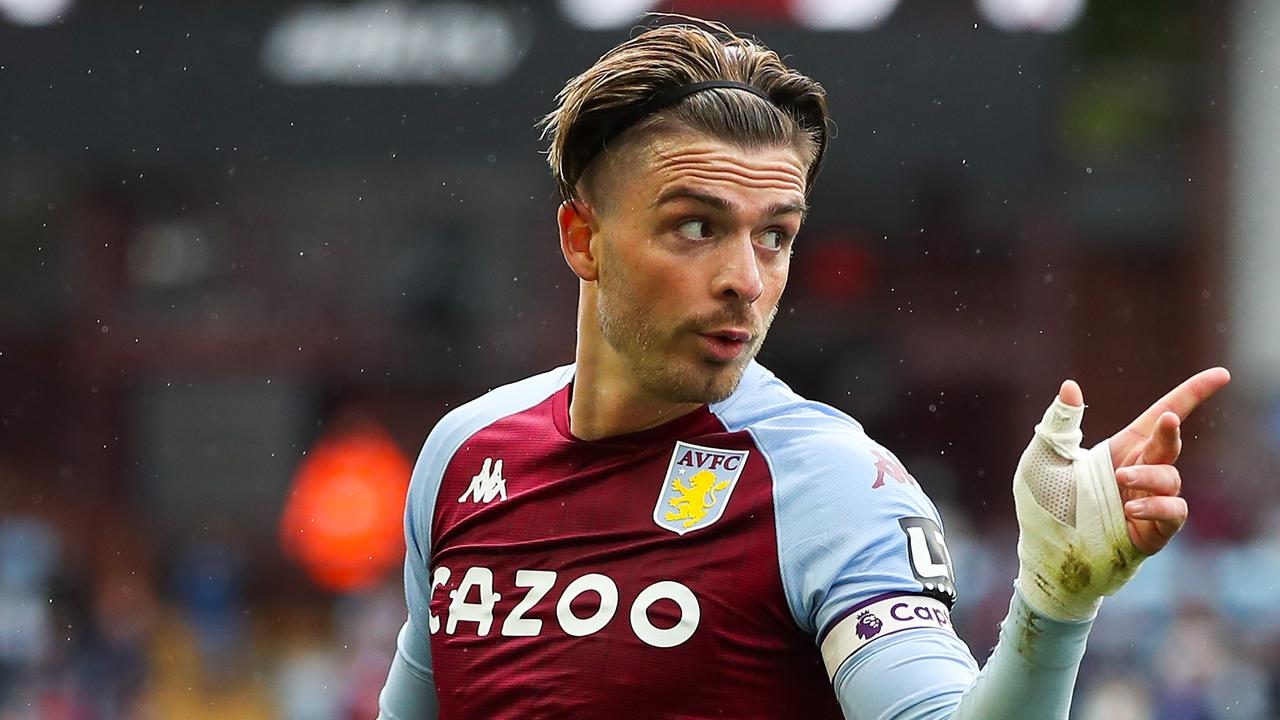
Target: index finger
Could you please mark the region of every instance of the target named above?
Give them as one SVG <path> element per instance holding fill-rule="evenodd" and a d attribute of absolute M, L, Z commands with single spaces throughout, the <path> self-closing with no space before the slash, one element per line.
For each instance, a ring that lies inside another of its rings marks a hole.
<path fill-rule="evenodd" d="M 1152 405 L 1125 428 L 1137 432 L 1144 436 L 1150 436 L 1160 416 L 1166 412 L 1172 412 L 1182 421 L 1201 403 L 1227 384 L 1230 380 L 1230 374 L 1225 368 L 1217 367 L 1201 371 L 1184 381 Z"/>

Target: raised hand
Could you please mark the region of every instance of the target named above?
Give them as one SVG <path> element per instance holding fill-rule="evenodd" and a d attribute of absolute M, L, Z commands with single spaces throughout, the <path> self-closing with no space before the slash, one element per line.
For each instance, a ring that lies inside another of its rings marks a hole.
<path fill-rule="evenodd" d="M 1180 426 L 1195 408 L 1229 382 L 1230 374 L 1225 368 L 1217 367 L 1198 372 L 1156 402 L 1108 441 L 1111 458 L 1124 507 L 1124 513 L 1130 538 L 1138 550 L 1148 555 L 1160 551 L 1186 522 L 1189 507 L 1180 495 L 1181 481 L 1179 471 L 1174 465 L 1181 451 Z M 1083 405 L 1082 391 L 1075 382 L 1068 380 L 1061 387 L 1059 397 L 1065 404 L 1077 406 Z"/>

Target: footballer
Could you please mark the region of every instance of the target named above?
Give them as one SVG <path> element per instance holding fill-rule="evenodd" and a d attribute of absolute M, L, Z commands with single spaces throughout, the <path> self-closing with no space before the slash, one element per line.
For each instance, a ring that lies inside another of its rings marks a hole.
<path fill-rule="evenodd" d="M 501 387 L 447 414 L 429 435 L 414 470 L 406 508 L 408 614 L 379 704 L 383 719 L 577 719 L 1066 718 L 1088 633 L 1102 597 L 1116 591 L 1179 530 L 1188 515 L 1176 467 L 1180 421 L 1230 379 L 1221 367 L 1200 372 L 1169 393 L 1117 434 L 1090 449 L 1081 448 L 1082 391 L 1066 380 L 1035 430 L 1013 478 L 1020 567 L 999 643 L 981 669 L 950 623 L 957 586 L 940 515 L 913 477 L 849 415 L 799 396 L 755 360 L 788 280 L 789 262 L 829 137 L 824 89 L 785 65 L 776 53 L 715 23 L 684 18 L 624 41 L 567 84 L 545 122 L 550 166 L 563 199 L 557 217 L 561 250 L 580 286 L 575 363 Z"/>

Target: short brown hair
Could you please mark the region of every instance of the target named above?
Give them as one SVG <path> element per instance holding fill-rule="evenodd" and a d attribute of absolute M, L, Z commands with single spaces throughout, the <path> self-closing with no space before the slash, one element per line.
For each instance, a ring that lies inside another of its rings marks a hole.
<path fill-rule="evenodd" d="M 807 149 L 810 160 L 806 175 L 806 192 L 819 171 L 830 131 L 825 89 L 815 81 L 785 65 L 777 53 L 750 39 L 738 35 L 722 24 L 684 16 L 665 16 L 685 21 L 653 27 L 613 48 L 583 73 L 570 80 L 557 96 L 557 108 L 542 119 L 544 138 L 551 140 L 547 159 L 563 200 L 580 199 L 579 186 L 596 157 L 608 150 L 600 145 L 607 138 L 614 144 L 672 122 L 746 147 L 792 145 Z M 729 88 L 716 88 L 694 93 L 645 118 L 613 138 L 611 128 L 622 117 L 660 93 L 691 84 L 719 80 L 745 83 L 760 91 L 768 100 L 751 92 Z"/>

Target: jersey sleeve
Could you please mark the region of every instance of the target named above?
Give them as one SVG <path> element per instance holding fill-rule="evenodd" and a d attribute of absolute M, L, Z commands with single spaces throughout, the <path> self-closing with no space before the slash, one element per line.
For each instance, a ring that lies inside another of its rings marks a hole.
<path fill-rule="evenodd" d="M 752 368 L 756 390 L 739 403 L 720 406 L 731 430 L 745 429 L 752 434 L 772 474 L 779 562 L 786 599 L 798 625 L 815 636 L 845 716 L 853 720 L 1024 720 L 1031 717 L 1064 720 L 1069 714 L 1072 689 L 1091 623 L 1064 623 L 1039 615 L 1016 590 L 996 648 L 981 672 L 969 649 L 951 627 L 949 611 L 956 598 L 955 576 L 937 509 L 894 455 L 867 437 L 855 420 L 829 406 L 804 400 L 760 368 Z"/>
<path fill-rule="evenodd" d="M 415 465 L 406 499 L 404 526 L 406 550 L 404 569 L 404 582 L 408 617 L 397 638 L 396 648 L 386 682 L 379 696 L 379 720 L 406 720 L 410 718 L 434 719 L 437 715 L 437 702 L 430 650 L 432 618 L 430 611 L 430 530 L 438 486 L 449 454 L 444 445 L 451 440 L 449 415 L 430 434 Z"/>
<path fill-rule="evenodd" d="M 379 720 L 406 720 L 410 718 L 434 719 L 437 715 L 437 702 L 430 650 L 431 635 L 429 549 L 431 519 L 444 458 L 440 458 L 442 435 L 448 435 L 443 420 L 430 435 L 415 466 L 406 500 L 404 521 L 406 550 L 404 569 L 405 593 L 408 617 L 397 638 L 396 649 L 384 686 L 379 695 Z"/>
<path fill-rule="evenodd" d="M 425 445 L 413 472 L 405 508 L 405 536 L 406 550 L 404 574 L 406 602 L 411 629 L 425 639 L 431 635 L 429 606 L 431 590 L 429 572 L 431 515 L 434 509 L 436 493 L 446 458 L 437 457 L 441 452 L 433 447 L 434 432 Z"/>
<path fill-rule="evenodd" d="M 996 649 L 981 672 L 970 650 L 952 629 L 949 612 L 956 598 L 954 573 L 938 513 L 917 482 L 887 450 L 867 438 L 853 421 L 824 416 L 825 410 L 753 429 L 774 473 L 780 570 L 787 598 L 798 625 L 814 634 L 843 712 L 851 720 L 1012 720 L 1032 717 L 1065 720 L 1090 623 L 1063 623 L 1038 615 L 1016 591 Z"/>
<path fill-rule="evenodd" d="M 870 440 L 853 421 L 816 412 L 795 415 L 754 429 L 774 477 L 780 569 L 788 602 L 799 626 L 817 637 L 830 678 L 864 647 L 905 631 L 941 633 L 955 638 L 948 613 L 956 598 L 954 573 L 938 512 L 916 481 L 892 453 Z M 962 655 L 973 665 L 972 657 L 965 648 Z"/>
<path fill-rule="evenodd" d="M 406 621 L 397 638 L 397 647 L 387 678 L 378 700 L 379 711 L 378 720 L 436 720 L 439 712 L 431 660 L 429 639 L 416 632 L 410 621 Z"/>
<path fill-rule="evenodd" d="M 1028 605 L 1016 589 L 995 649 L 980 673 L 962 642 L 953 635 L 929 631 L 896 633 L 862 650 L 841 666 L 832 683 L 846 719 L 854 720 L 1068 720 L 1075 681 L 1093 620 L 1078 622 L 1059 621 L 1041 615 Z"/>

